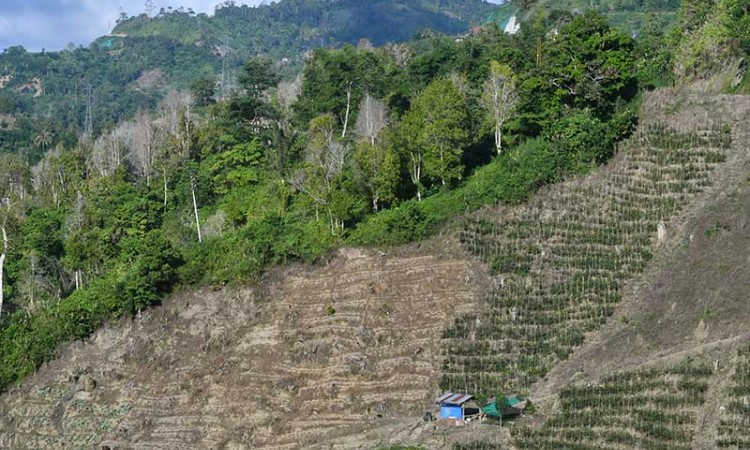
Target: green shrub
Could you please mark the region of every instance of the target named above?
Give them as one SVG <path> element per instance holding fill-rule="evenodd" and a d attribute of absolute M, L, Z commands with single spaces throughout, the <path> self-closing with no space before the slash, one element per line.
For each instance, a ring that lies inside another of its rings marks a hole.
<path fill-rule="evenodd" d="M 419 202 L 414 200 L 403 203 L 399 206 L 372 216 L 360 224 L 349 236 L 349 243 L 357 245 L 395 245 L 427 238 L 434 232 L 436 226 L 458 214 L 476 210 L 483 206 L 500 202 L 515 204 L 523 202 L 537 189 L 560 178 L 560 166 L 549 144 L 541 139 L 529 141 L 498 158 L 490 164 L 479 169 L 460 187 L 454 190 L 444 190 Z"/>

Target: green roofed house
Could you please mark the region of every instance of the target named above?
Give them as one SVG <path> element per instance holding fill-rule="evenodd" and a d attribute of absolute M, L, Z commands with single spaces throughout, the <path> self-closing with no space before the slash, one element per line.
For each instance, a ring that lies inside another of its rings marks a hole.
<path fill-rule="evenodd" d="M 517 396 L 505 396 L 498 400 L 492 402 L 482 408 L 482 411 L 486 417 L 488 417 L 501 420 L 504 417 L 522 415 L 527 405 L 527 401 L 522 399 Z"/>

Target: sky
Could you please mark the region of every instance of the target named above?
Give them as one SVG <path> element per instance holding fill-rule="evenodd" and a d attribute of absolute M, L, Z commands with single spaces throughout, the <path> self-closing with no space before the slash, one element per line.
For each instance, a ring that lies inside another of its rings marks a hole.
<path fill-rule="evenodd" d="M 51 51 L 63 49 L 70 43 L 87 46 L 97 37 L 108 33 L 113 27 L 121 12 L 131 15 L 145 12 L 145 0 L 0 0 L 0 51 L 15 45 L 21 45 L 31 51 L 40 51 L 44 49 Z M 157 10 L 162 7 L 178 7 L 191 8 L 196 12 L 212 13 L 216 5 L 223 2 L 218 0 L 152 0 Z M 262 0 L 234 1 L 238 4 L 258 5 Z M 502 0 L 489 0 L 493 3 L 498 3 Z"/>

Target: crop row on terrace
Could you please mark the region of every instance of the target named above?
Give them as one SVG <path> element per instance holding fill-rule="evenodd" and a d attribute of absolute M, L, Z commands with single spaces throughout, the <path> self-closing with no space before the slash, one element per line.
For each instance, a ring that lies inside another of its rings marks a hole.
<path fill-rule="evenodd" d="M 745 347 L 738 352 L 735 372 L 729 392 L 724 393 L 730 400 L 722 414 L 718 428 L 718 437 L 717 446 L 722 449 L 750 449 L 750 347 Z"/>
<path fill-rule="evenodd" d="M 496 284 L 481 314 L 460 317 L 444 334 L 444 364 L 440 387 L 446 390 L 466 391 L 480 396 L 508 392 L 524 392 L 551 368 L 583 343 L 586 333 L 596 330 L 609 319 L 621 297 L 624 281 L 642 272 L 652 257 L 660 224 L 667 223 L 696 195 L 711 185 L 711 176 L 718 164 L 722 163 L 731 144 L 729 131 L 725 126 L 703 130 L 674 130 L 662 125 L 644 126 L 623 145 L 617 159 L 589 180 L 570 182 L 539 194 L 525 206 L 507 212 L 505 216 L 491 217 L 486 213 L 465 221 L 459 237 L 466 249 L 488 264 L 496 278 Z"/>
<path fill-rule="evenodd" d="M 712 371 L 709 366 L 686 361 L 675 367 L 658 370 L 643 370 L 612 375 L 596 384 L 564 388 L 560 395 L 560 411 L 537 430 L 521 427 L 515 428 L 513 432 L 516 447 L 520 449 L 547 450 L 600 450 L 630 448 L 661 450 L 690 450 L 698 409 L 704 404 Z"/>

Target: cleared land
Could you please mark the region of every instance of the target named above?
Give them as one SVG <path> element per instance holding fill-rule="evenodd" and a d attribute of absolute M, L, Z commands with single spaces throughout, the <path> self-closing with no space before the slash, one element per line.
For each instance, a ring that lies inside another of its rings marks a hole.
<path fill-rule="evenodd" d="M 344 250 L 315 265 L 275 270 L 256 288 L 207 290 L 178 294 L 138 319 L 122 321 L 67 349 L 61 357 L 0 399 L 0 449 L 223 449 L 372 448 L 384 445 L 423 443 L 427 448 L 486 449 L 506 448 L 551 449 L 741 449 L 750 443 L 748 301 L 750 289 L 750 101 L 743 97 L 710 97 L 662 91 L 646 99 L 643 123 L 610 164 L 589 177 L 546 188 L 524 206 L 488 208 L 454 223 L 442 236 L 420 245 L 387 251 Z M 469 427 L 456 432 L 435 429 L 418 418 L 441 388 L 489 395 L 514 391 L 530 394 L 547 420 L 532 427 Z"/>
<path fill-rule="evenodd" d="M 464 260 L 428 256 L 382 256 L 374 252 L 343 251 L 316 267 L 296 267 L 272 273 L 257 289 L 202 291 L 178 295 L 138 320 L 126 321 L 100 332 L 89 341 L 72 346 L 63 356 L 0 400 L 0 448 L 7 449 L 243 449 L 247 448 L 290 449 L 302 448 L 388 424 L 396 417 L 419 416 L 437 392 L 440 334 L 455 316 L 472 310 L 478 296 L 466 284 L 469 279 L 478 288 L 484 275 Z"/>

